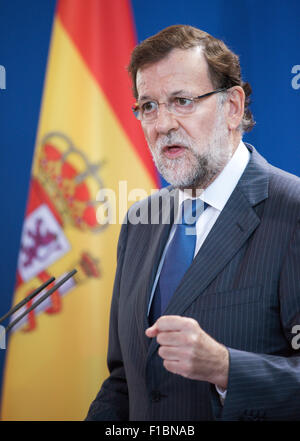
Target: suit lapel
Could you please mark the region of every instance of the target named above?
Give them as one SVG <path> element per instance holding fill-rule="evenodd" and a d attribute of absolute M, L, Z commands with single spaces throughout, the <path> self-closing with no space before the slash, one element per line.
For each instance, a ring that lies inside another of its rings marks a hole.
<path fill-rule="evenodd" d="M 207 287 L 211 282 L 232 258 L 242 246 L 259 224 L 260 220 L 252 208 L 239 191 L 235 196 L 224 208 L 221 214 L 209 234 L 177 290 L 174 294 L 166 311 L 166 314 L 182 315 L 189 306 Z"/>
<path fill-rule="evenodd" d="M 252 146 L 247 145 L 252 154 L 248 165 L 243 175 L 202 246 L 193 262 L 173 296 L 169 304 L 165 313 L 168 315 L 184 315 L 185 311 L 197 297 L 203 293 L 206 288 L 238 251 L 253 232 L 258 227 L 260 219 L 252 207 L 268 197 L 268 175 L 267 171 L 268 165 L 266 161 L 258 154 Z M 150 346 L 148 356 L 151 356 L 158 346 L 155 339 L 153 339 Z"/>

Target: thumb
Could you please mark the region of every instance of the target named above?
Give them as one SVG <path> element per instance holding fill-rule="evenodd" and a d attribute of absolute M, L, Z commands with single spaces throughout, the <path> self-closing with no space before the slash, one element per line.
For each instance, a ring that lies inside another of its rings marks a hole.
<path fill-rule="evenodd" d="M 145 333 L 147 337 L 152 338 L 157 336 L 158 332 L 158 327 L 155 322 L 155 324 L 154 325 L 146 329 Z"/>

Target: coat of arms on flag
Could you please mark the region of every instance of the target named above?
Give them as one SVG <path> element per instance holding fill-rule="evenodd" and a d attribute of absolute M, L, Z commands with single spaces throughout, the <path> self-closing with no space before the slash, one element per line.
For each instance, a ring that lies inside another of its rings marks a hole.
<path fill-rule="evenodd" d="M 93 181 L 97 188 L 103 188 L 103 183 L 100 176 L 101 163 L 91 164 L 85 154 L 75 146 L 67 136 L 60 133 L 52 133 L 46 135 L 42 140 L 37 170 L 32 177 L 27 212 L 24 222 L 18 262 L 18 284 L 30 281 L 34 278 L 44 281 L 52 275 L 48 268 L 53 264 L 60 261 L 72 248 L 64 229 L 69 224 L 76 230 L 87 230 L 95 234 L 103 230 L 108 225 L 99 225 L 96 218 L 96 203 L 89 188 L 89 180 Z M 28 320 L 28 326 L 22 329 L 28 331 L 34 329 L 36 325 L 35 315 L 43 311 L 47 313 L 58 313 L 62 307 L 60 297 L 75 287 L 80 280 L 81 284 L 87 277 L 100 277 L 100 265 L 98 260 L 87 251 L 83 251 L 75 263 L 80 269 L 79 274 L 53 294 L 51 298 L 33 311 L 19 323 L 18 328 L 23 326 Z M 82 169 L 77 168 L 71 163 L 72 155 L 76 161 L 77 156 Z M 23 313 L 24 308 L 15 315 Z M 31 306 L 30 302 L 27 307 Z"/>

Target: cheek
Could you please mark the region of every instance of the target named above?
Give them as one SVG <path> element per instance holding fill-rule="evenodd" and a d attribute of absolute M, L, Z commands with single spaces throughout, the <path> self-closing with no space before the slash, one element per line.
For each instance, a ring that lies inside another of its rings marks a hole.
<path fill-rule="evenodd" d="M 142 129 L 146 140 L 150 145 L 154 145 L 155 143 L 155 130 L 149 126 L 143 126 L 142 124 Z"/>
<path fill-rule="evenodd" d="M 204 142 L 210 135 L 214 125 L 214 120 L 211 118 L 205 117 L 207 118 L 200 118 L 189 121 L 184 124 L 184 128 L 187 135 L 188 135 L 195 141 L 200 141 Z"/>

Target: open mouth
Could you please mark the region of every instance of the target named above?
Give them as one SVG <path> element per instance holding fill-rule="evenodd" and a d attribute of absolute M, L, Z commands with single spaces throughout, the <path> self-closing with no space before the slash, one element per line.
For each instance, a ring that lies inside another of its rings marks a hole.
<path fill-rule="evenodd" d="M 169 158 L 176 158 L 184 154 L 184 152 L 186 149 L 186 147 L 179 145 L 171 145 L 163 147 L 162 151 L 165 156 Z"/>

